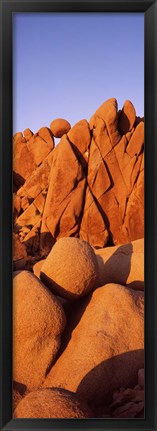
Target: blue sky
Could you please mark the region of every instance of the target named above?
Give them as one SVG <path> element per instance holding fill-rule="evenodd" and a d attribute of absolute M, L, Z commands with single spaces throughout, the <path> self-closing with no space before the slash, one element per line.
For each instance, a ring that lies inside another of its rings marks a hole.
<path fill-rule="evenodd" d="M 144 116 L 144 14 L 86 13 L 15 13 L 13 20 L 13 134 L 28 127 L 35 133 L 42 126 L 49 126 L 51 121 L 56 118 L 65 118 L 73 125 L 78 121 L 84 118 L 88 120 L 99 106 L 107 99 L 113 97 L 117 98 L 119 110 L 121 109 L 125 100 L 129 99 L 133 102 L 138 116 Z"/>

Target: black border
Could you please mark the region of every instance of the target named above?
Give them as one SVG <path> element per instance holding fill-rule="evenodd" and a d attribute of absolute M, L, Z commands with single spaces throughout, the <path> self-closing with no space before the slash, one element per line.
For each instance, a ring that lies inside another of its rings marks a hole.
<path fill-rule="evenodd" d="M 1 56 L 0 67 L 0 106 L 1 110 L 0 121 L 0 194 L 0 288 L 1 323 L 0 378 L 0 393 L 1 399 L 0 404 L 1 430 L 9 431 L 14 430 L 28 430 L 32 431 L 39 430 L 92 430 L 138 430 L 157 431 L 157 366 L 157 336 L 157 267 L 156 263 L 157 255 L 157 137 L 157 0 L 120 0 L 104 0 L 97 2 L 84 1 L 76 2 L 57 1 L 49 0 L 20 0 L 16 1 L 0 0 L 0 29 L 1 33 L 0 42 L 0 52 Z M 145 419 L 116 420 L 108 419 L 83 419 L 79 420 L 75 419 L 12 419 L 12 252 L 11 248 L 12 228 L 11 216 L 12 212 L 12 107 L 12 12 L 143 12 L 145 16 L 145 302 L 146 306 L 145 313 L 145 367 L 146 371 L 145 380 Z"/>

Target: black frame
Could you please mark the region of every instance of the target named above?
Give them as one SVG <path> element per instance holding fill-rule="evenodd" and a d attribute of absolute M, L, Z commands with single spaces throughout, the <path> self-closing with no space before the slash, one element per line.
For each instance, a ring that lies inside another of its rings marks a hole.
<path fill-rule="evenodd" d="M 9 0 L 1 0 L 0 26 L 1 30 L 1 58 L 0 67 L 1 77 L 0 81 L 1 87 L 1 120 L 0 131 L 1 135 L 0 142 L 0 206 L 2 210 L 0 214 L 0 273 L 1 281 L 0 285 L 1 327 L 1 351 L 0 355 L 1 383 L 0 389 L 1 395 L 1 429 L 6 431 L 17 430 L 56 430 L 60 431 L 65 430 L 113 430 L 143 430 L 153 431 L 157 430 L 157 370 L 154 366 L 157 362 L 157 341 L 155 344 L 155 336 L 157 332 L 157 288 L 156 284 L 157 276 L 157 267 L 156 263 L 157 253 L 157 149 L 157 114 L 157 0 L 103 0 L 96 2 L 85 1 L 76 2 L 72 1 L 34 0 Z M 80 419 L 70 419 L 12 419 L 12 251 L 11 247 L 12 239 L 12 145 L 12 22 L 12 12 L 143 12 L 145 16 L 145 305 L 145 391 L 145 419 Z"/>

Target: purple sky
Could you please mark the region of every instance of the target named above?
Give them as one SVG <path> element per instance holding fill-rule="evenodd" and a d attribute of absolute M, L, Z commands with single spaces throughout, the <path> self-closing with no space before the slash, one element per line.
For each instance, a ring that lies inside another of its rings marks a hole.
<path fill-rule="evenodd" d="M 144 14 L 132 13 L 128 14 L 91 13 L 15 13 L 13 20 L 13 134 L 28 127 L 35 133 L 42 126 L 49 126 L 52 120 L 59 117 L 67 119 L 73 125 L 78 121 L 84 118 L 88 120 L 99 106 L 107 99 L 113 97 L 117 98 L 119 110 L 121 109 L 125 100 L 129 99 L 133 102 L 138 116 L 144 116 Z"/>

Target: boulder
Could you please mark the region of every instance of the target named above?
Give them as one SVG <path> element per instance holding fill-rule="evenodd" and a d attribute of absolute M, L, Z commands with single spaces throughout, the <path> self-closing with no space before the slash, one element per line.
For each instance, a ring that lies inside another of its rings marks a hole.
<path fill-rule="evenodd" d="M 117 100 L 114 98 L 110 98 L 101 105 L 96 111 L 93 118 L 97 117 L 101 119 L 102 119 L 106 126 L 111 145 L 113 147 L 117 144 L 121 137 L 121 136 L 118 129 L 118 117 L 117 106 L 118 108 Z M 93 127 L 94 125 L 95 121 L 94 123 L 93 121 Z"/>
<path fill-rule="evenodd" d="M 87 189 L 80 233 L 81 238 L 88 239 L 91 245 L 95 247 L 104 247 L 106 244 L 111 245 L 123 244 L 143 237 L 144 223 L 143 211 L 144 201 L 144 197 L 142 189 L 144 185 L 144 179 L 142 172 L 144 133 L 144 125 L 143 120 L 133 127 L 136 117 L 135 107 L 128 100 L 124 105 L 123 109 L 118 115 L 117 108 L 117 103 L 115 99 L 109 99 L 96 111 L 90 122 L 92 137 L 89 153 L 87 183 L 92 194 L 93 199 L 89 199 L 89 193 Z M 119 131 L 119 124 L 124 123 L 124 119 L 127 120 L 126 134 L 122 130 L 122 137 Z M 98 217 L 94 217 L 95 205 L 100 214 L 99 219 L 102 217 L 104 225 L 101 222 L 99 228 Z M 139 198 L 139 205 L 137 202 Z"/>
<path fill-rule="evenodd" d="M 33 135 L 33 132 L 28 128 L 24 130 L 23 134 L 27 142 L 28 141 L 29 141 Z"/>
<path fill-rule="evenodd" d="M 123 107 L 121 112 L 120 114 L 118 127 L 119 127 L 120 132 L 125 133 L 129 132 L 133 127 L 136 119 L 136 112 L 134 107 L 130 100 L 126 100 Z"/>
<path fill-rule="evenodd" d="M 31 392 L 25 396 L 18 406 L 14 412 L 14 418 L 43 418 L 64 418 L 62 419 L 70 418 L 83 419 L 92 417 L 92 413 L 85 403 L 81 402 L 81 400 L 73 392 L 67 391 L 63 389 L 53 388 L 48 388 L 46 389 L 39 389 Z"/>
<path fill-rule="evenodd" d="M 78 299 L 79 297 L 87 295 L 96 285 L 98 274 L 98 266 L 96 257 L 94 252 L 90 245 L 86 242 L 76 238 L 72 238 L 62 238 L 56 242 L 48 256 L 43 264 L 40 275 L 41 279 L 49 288 L 60 296 L 70 299 Z"/>
<path fill-rule="evenodd" d="M 98 285 L 104 285 L 108 283 L 114 283 L 121 284 L 134 289 L 140 289 L 144 290 L 144 239 L 140 239 L 124 245 L 111 247 L 106 247 L 95 251 L 97 258 L 99 269 L 99 278 Z"/>
<path fill-rule="evenodd" d="M 70 123 L 67 120 L 59 118 L 54 120 L 53 120 L 50 125 L 50 128 L 53 135 L 57 138 L 61 138 L 63 135 L 68 133 L 71 128 L 71 127 Z"/>
<path fill-rule="evenodd" d="M 53 149 L 55 145 L 53 135 L 51 131 L 48 127 L 43 127 L 38 130 L 38 135 L 49 145 L 51 149 Z"/>
<path fill-rule="evenodd" d="M 143 367 L 144 359 L 144 330 L 143 305 L 144 297 L 143 292 L 130 290 L 120 285 L 113 284 L 109 284 L 95 290 L 92 295 L 88 296 L 84 301 L 82 317 L 80 307 L 78 311 L 79 317 L 77 318 L 76 309 L 73 317 L 77 320 L 77 324 L 69 338 L 71 338 L 67 346 L 58 360 L 51 369 L 44 383 L 44 387 L 61 387 L 75 392 L 93 408 L 103 403 L 108 403 L 112 397 L 113 392 L 120 387 L 134 387 L 136 383 L 138 370 Z"/>
<path fill-rule="evenodd" d="M 54 148 L 54 144 L 53 139 L 51 142 L 47 143 L 41 136 L 37 135 L 33 135 L 31 139 L 27 142 L 27 147 L 35 162 L 36 166 L 39 166 L 48 155 L 53 148 Z"/>
<path fill-rule="evenodd" d="M 35 159 L 33 154 L 31 154 L 27 147 L 27 143 L 22 142 L 22 139 L 18 144 L 18 148 L 14 148 L 16 147 L 14 145 L 13 160 L 13 181 L 17 188 L 24 184 L 25 180 L 31 175 L 33 171 L 36 167 Z"/>
<path fill-rule="evenodd" d="M 63 332 L 65 325 L 65 316 L 61 305 L 48 289 L 29 271 L 21 271 L 16 274 L 13 281 L 13 346 L 14 352 L 13 379 L 25 385 L 30 389 L 41 385 L 54 361 L 61 344 L 61 333 Z"/>
<path fill-rule="evenodd" d="M 40 279 L 40 272 L 43 265 L 45 261 L 45 259 L 41 259 L 41 260 L 35 263 L 33 267 L 33 271 L 34 275 Z"/>
<path fill-rule="evenodd" d="M 91 139 L 89 124 L 88 124 L 87 120 L 84 119 L 80 121 L 73 126 L 68 133 L 68 138 L 73 145 L 76 147 L 74 147 L 75 151 L 77 148 L 82 155 L 88 150 L 88 149 L 90 145 Z M 79 158 L 79 154 L 78 152 L 78 156 Z"/>
<path fill-rule="evenodd" d="M 62 237 L 69 236 L 74 236 L 78 237 L 84 200 L 86 181 L 85 174 L 81 164 L 78 160 L 72 147 L 66 136 L 63 136 L 60 142 L 53 151 L 54 155 L 52 162 L 50 175 L 49 178 L 49 187 L 46 200 L 42 222 L 42 232 L 49 231 L 54 239 L 57 240 Z"/>

